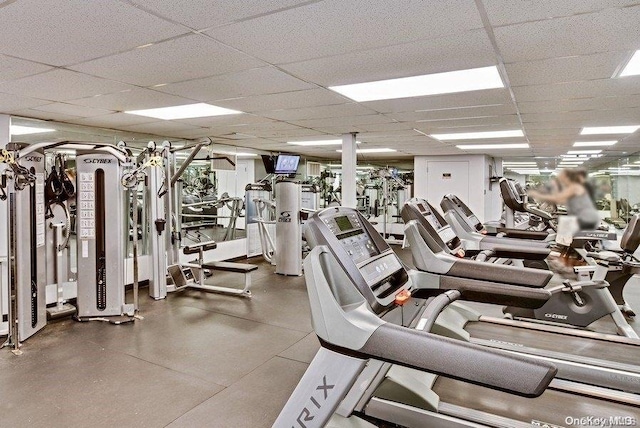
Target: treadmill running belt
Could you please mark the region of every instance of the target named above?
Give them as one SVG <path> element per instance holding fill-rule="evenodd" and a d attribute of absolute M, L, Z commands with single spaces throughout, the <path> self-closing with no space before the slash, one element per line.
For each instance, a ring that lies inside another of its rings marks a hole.
<path fill-rule="evenodd" d="M 488 322 L 470 322 L 464 327 L 470 334 L 472 338 L 488 340 L 496 339 L 520 344 L 527 347 L 569 354 L 573 355 L 632 365 L 638 365 L 640 361 L 640 346 L 636 346 L 590 339 L 540 331 L 536 331 L 504 325 L 493 324 Z"/>
<path fill-rule="evenodd" d="M 586 417 L 604 418 L 608 421 L 610 417 L 630 417 L 640 420 L 640 408 L 633 407 L 594 398 L 570 394 L 565 392 L 549 389 L 537 398 L 527 398 L 439 376 L 432 389 L 439 395 L 441 402 L 454 404 L 524 422 L 530 424 L 533 420 L 565 427 L 569 426 L 567 418 L 571 417 L 575 418 Z M 576 423 L 572 426 L 582 426 Z"/>

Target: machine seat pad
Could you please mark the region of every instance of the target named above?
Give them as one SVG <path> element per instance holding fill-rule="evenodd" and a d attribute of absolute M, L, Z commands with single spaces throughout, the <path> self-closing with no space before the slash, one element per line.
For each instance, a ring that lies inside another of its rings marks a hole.
<path fill-rule="evenodd" d="M 213 241 L 206 241 L 208 242 L 197 243 L 193 244 L 183 247 L 183 253 L 186 255 L 195 254 L 199 253 L 201 247 L 203 251 L 206 251 L 217 248 L 217 242 Z"/>
<path fill-rule="evenodd" d="M 480 262 L 469 260 L 460 259 L 455 261 L 453 265 L 446 275 L 478 280 L 482 280 L 522 286 L 528 287 L 539 288 L 545 287 L 553 277 L 553 273 L 547 270 L 526 268 L 497 264 Z"/>
<path fill-rule="evenodd" d="M 207 262 L 202 264 L 202 268 L 212 270 L 225 271 L 239 273 L 248 273 L 258 269 L 257 265 L 241 263 L 227 262 Z"/>

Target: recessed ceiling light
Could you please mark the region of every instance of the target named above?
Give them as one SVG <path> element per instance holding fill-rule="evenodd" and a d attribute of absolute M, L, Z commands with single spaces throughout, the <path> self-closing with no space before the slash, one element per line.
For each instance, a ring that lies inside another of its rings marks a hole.
<path fill-rule="evenodd" d="M 442 94 L 462 92 L 496 88 L 503 88 L 504 85 L 496 66 L 486 67 L 425 75 L 338 86 L 332 86 L 328 88 L 358 102 L 393 99 Z"/>
<path fill-rule="evenodd" d="M 608 170 L 614 170 L 618 171 L 623 170 L 630 170 L 630 168 L 620 167 L 609 167 Z"/>
<path fill-rule="evenodd" d="M 482 139 L 504 138 L 523 137 L 524 135 L 523 130 L 509 130 L 505 131 L 494 131 L 478 132 L 462 133 L 440 134 L 431 134 L 430 136 L 436 139 L 444 141 L 447 140 L 459 140 Z"/>
<path fill-rule="evenodd" d="M 537 162 L 529 161 L 503 161 L 503 165 L 537 165 Z"/>
<path fill-rule="evenodd" d="M 567 154 L 572 155 L 581 155 L 594 154 L 598 154 L 602 152 L 602 150 L 579 150 L 571 151 L 571 150 L 567 152 Z"/>
<path fill-rule="evenodd" d="M 26 127 L 28 126 L 10 125 L 10 135 L 24 135 L 42 133 L 53 132 L 57 130 L 49 128 Z"/>
<path fill-rule="evenodd" d="M 640 165 L 636 164 L 624 164 L 621 166 L 626 167 L 640 167 Z"/>
<path fill-rule="evenodd" d="M 529 148 L 529 144 L 525 143 L 515 143 L 513 144 L 491 144 L 457 145 L 456 147 L 462 150 L 480 150 L 487 149 L 485 150 L 498 149 L 525 149 Z"/>
<path fill-rule="evenodd" d="M 303 146 L 323 146 L 338 145 L 342 145 L 342 139 L 333 139 L 331 140 L 319 140 L 299 141 L 295 141 L 287 142 L 287 144 Z M 360 144 L 360 141 L 356 141 L 357 144 Z"/>
<path fill-rule="evenodd" d="M 334 140 L 327 140 L 305 141 L 293 141 L 287 142 L 287 144 L 303 146 L 322 146 L 337 145 L 341 145 L 343 140 L 337 139 Z"/>
<path fill-rule="evenodd" d="M 372 148 L 368 149 L 356 149 L 356 153 L 360 153 L 364 154 L 369 153 L 387 153 L 396 152 L 396 150 L 388 148 Z M 341 150 L 336 150 L 336 151 L 341 153 L 343 151 Z"/>
<path fill-rule="evenodd" d="M 616 126 L 594 127 L 585 127 L 581 129 L 580 135 L 591 135 L 614 134 L 629 134 L 633 133 L 639 129 L 640 125 L 635 125 L 631 126 Z"/>
<path fill-rule="evenodd" d="M 167 107 L 141 110 L 125 111 L 125 113 L 142 116 L 155 118 L 165 120 L 169 120 L 193 118 L 217 116 L 225 115 L 238 114 L 242 113 L 242 112 L 211 105 L 204 103 L 193 104 Z"/>
<path fill-rule="evenodd" d="M 619 141 L 615 140 L 609 140 L 605 141 L 585 141 L 575 142 L 572 147 L 589 147 L 606 146 L 610 146 L 614 145 Z"/>
<path fill-rule="evenodd" d="M 629 76 L 640 75 L 640 50 L 637 50 L 632 56 L 631 58 L 620 73 L 618 77 L 624 77 Z"/>

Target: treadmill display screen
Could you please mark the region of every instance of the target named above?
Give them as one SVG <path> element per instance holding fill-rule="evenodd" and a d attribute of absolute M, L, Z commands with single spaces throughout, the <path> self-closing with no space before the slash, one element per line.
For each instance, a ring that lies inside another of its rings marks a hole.
<path fill-rule="evenodd" d="M 418 207 L 421 212 L 425 212 L 427 211 L 423 204 L 417 204 Z"/>
<path fill-rule="evenodd" d="M 338 227 L 341 231 L 345 231 L 353 229 L 354 227 L 347 216 L 341 216 L 335 218 L 335 222 Z"/>

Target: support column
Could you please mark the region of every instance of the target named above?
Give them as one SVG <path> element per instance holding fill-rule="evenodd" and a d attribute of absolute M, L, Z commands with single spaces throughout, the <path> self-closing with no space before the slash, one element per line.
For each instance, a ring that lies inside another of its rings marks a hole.
<path fill-rule="evenodd" d="M 8 313 L 8 246 L 8 241 L 7 230 L 8 222 L 7 213 L 8 209 L 6 201 L 0 201 L 0 335 L 4 335 L 8 334 L 8 322 L 4 320 Z M 4 149 L 10 141 L 10 116 L 0 114 L 0 149 Z M 5 167 L 0 164 L 0 173 L 2 173 Z"/>
<path fill-rule="evenodd" d="M 342 206 L 354 208 L 357 208 L 356 187 L 356 168 L 357 164 L 356 143 L 356 132 L 342 135 L 342 171 L 341 198 Z"/>
<path fill-rule="evenodd" d="M 10 142 L 10 116 L 6 115 L 0 114 L 0 149 L 5 148 L 6 144 Z"/>

